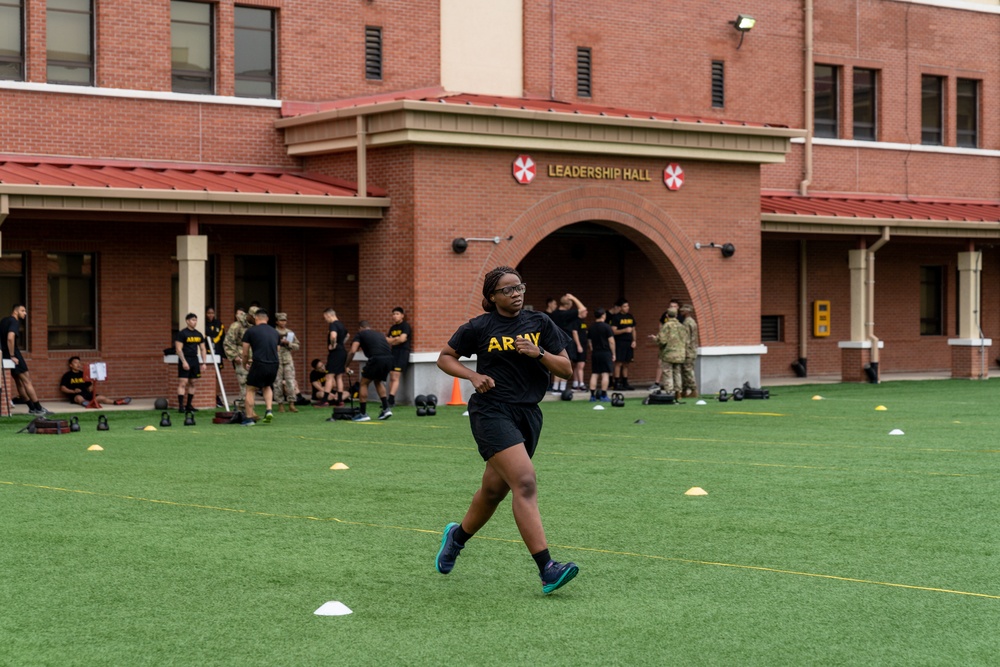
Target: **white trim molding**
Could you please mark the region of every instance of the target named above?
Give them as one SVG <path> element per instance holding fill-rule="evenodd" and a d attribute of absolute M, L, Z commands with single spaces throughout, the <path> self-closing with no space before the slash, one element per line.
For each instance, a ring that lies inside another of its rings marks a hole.
<path fill-rule="evenodd" d="M 967 347 L 990 347 L 992 344 L 992 339 L 986 338 L 976 338 L 968 339 L 955 338 L 951 339 L 948 339 L 948 346 Z"/>
<path fill-rule="evenodd" d="M 229 105 L 238 106 L 273 108 L 280 109 L 283 104 L 280 100 L 180 93 L 165 91 L 152 91 L 128 89 L 104 88 L 87 86 L 11 81 L 0 81 L 0 90 L 17 90 L 47 93 L 122 98 Z"/>
<path fill-rule="evenodd" d="M 745 355 L 762 355 L 767 353 L 767 347 L 764 345 L 747 345 L 743 346 L 724 346 L 698 347 L 698 356 L 722 356 Z"/>
<path fill-rule="evenodd" d="M 840 341 L 838 344 L 838 348 L 843 349 L 871 349 L 872 345 L 871 341 Z M 884 341 L 878 341 L 878 349 L 884 349 Z"/>
<path fill-rule="evenodd" d="M 813 145 L 818 145 L 835 147 L 915 152 L 958 155 L 981 157 L 1000 157 L 1000 150 L 927 145 L 890 142 L 850 140 L 845 139 L 813 138 Z M 805 139 L 794 137 L 789 141 L 793 144 L 803 144 Z"/>
<path fill-rule="evenodd" d="M 902 3 L 918 4 L 960 10 L 988 13 L 1000 14 L 1000 5 L 992 5 L 983 3 L 960 0 L 893 0 Z"/>

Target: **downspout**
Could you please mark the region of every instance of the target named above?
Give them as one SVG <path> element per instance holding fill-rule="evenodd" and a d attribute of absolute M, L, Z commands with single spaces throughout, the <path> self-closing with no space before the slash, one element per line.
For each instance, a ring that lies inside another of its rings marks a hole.
<path fill-rule="evenodd" d="M 878 383 L 879 343 L 879 339 L 874 332 L 874 317 L 875 253 L 890 240 L 889 226 L 883 226 L 881 237 L 868 249 L 866 265 L 867 277 L 867 285 L 866 306 L 867 310 L 866 323 L 866 339 L 871 342 L 870 360 L 871 360 L 869 379 L 874 383 Z"/>
<path fill-rule="evenodd" d="M 813 168 L 812 145 L 814 130 L 814 43 L 813 39 L 814 25 L 813 0 L 804 0 L 804 109 L 806 136 L 804 140 L 803 169 L 803 179 L 800 183 L 799 192 L 800 196 L 806 196 L 813 177 Z"/>
<path fill-rule="evenodd" d="M 555 44 L 556 32 L 555 26 L 556 16 L 556 0 L 550 0 L 550 85 L 549 96 L 550 100 L 555 100 L 555 68 L 556 48 Z"/>
<path fill-rule="evenodd" d="M 367 173 L 366 160 L 366 115 L 358 115 L 356 123 L 357 129 L 357 197 L 368 197 L 366 171 Z"/>
<path fill-rule="evenodd" d="M 795 371 L 801 377 L 807 377 L 807 356 L 808 324 L 807 281 L 807 240 L 799 240 L 799 299 L 800 303 L 799 316 L 799 357 Z"/>

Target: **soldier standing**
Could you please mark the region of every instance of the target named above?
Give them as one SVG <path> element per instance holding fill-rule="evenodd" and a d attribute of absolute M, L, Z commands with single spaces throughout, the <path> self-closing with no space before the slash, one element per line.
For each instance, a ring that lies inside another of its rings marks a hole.
<path fill-rule="evenodd" d="M 667 318 L 657 335 L 657 342 L 660 348 L 660 358 L 663 362 L 663 369 L 660 384 L 662 391 L 668 394 L 676 393 L 679 399 L 682 386 L 683 366 L 686 357 L 688 333 L 682 324 L 677 320 L 678 312 L 676 308 L 667 308 Z"/>
<path fill-rule="evenodd" d="M 247 371 L 243 364 L 242 353 L 242 345 L 243 335 L 250 326 L 247 318 L 247 314 L 242 307 L 237 307 L 235 314 L 236 319 L 230 326 L 224 338 L 223 345 L 226 356 L 231 362 L 239 385 L 239 396 L 234 402 L 236 411 L 243 411 L 245 403 L 246 383 Z"/>
<path fill-rule="evenodd" d="M 287 314 L 279 311 L 276 315 L 276 330 L 280 337 L 278 351 L 279 365 L 278 372 L 273 387 L 274 400 L 278 405 L 278 412 L 285 412 L 284 407 L 287 402 L 290 412 L 298 412 L 295 403 L 299 390 L 295 376 L 295 367 L 292 352 L 297 351 L 301 345 L 293 332 L 287 329 Z"/>
<path fill-rule="evenodd" d="M 693 316 L 693 309 L 692 305 L 685 304 L 679 311 L 683 326 L 688 330 L 688 340 L 685 359 L 682 372 L 683 396 L 698 397 L 698 391 L 694 369 L 699 343 L 698 325 Z"/>

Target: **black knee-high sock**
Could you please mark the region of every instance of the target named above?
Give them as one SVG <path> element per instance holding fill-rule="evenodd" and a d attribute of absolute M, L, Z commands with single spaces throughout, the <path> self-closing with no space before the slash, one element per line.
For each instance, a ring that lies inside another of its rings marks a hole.
<path fill-rule="evenodd" d="M 187 396 L 187 400 L 186 407 L 188 408 L 192 408 L 193 394 L 188 394 Z"/>
<path fill-rule="evenodd" d="M 359 403 L 360 410 L 360 414 L 366 414 L 367 408 L 367 401 L 363 402 Z"/>
<path fill-rule="evenodd" d="M 384 397 L 380 398 L 381 404 L 381 406 L 383 410 L 388 408 L 389 406 L 388 399 Z"/>
<path fill-rule="evenodd" d="M 535 561 L 540 573 L 544 572 L 545 567 L 550 560 L 549 549 L 544 550 L 532 555 L 532 557 Z"/>
<path fill-rule="evenodd" d="M 183 409 L 185 405 L 184 401 L 185 395 L 183 394 L 179 394 L 178 397 L 178 401 L 179 409 Z"/>

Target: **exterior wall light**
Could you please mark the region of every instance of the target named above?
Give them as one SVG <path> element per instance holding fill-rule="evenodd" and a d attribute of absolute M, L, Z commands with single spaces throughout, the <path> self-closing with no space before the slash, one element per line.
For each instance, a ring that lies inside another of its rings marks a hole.
<path fill-rule="evenodd" d="M 490 242 L 497 245 L 503 240 L 510 240 L 514 239 L 512 234 L 505 239 L 499 236 L 491 237 L 475 237 L 465 238 L 459 237 L 452 240 L 452 250 L 457 254 L 461 254 L 465 252 L 468 247 L 468 242 L 475 241 Z"/>
<path fill-rule="evenodd" d="M 728 22 L 736 28 L 736 30 L 740 32 L 740 40 L 736 50 L 739 50 L 742 45 L 745 34 L 755 26 L 756 20 L 752 17 L 747 15 L 739 14 L 735 20 Z"/>
<path fill-rule="evenodd" d="M 699 250 L 704 247 L 719 248 L 723 257 L 724 258 L 728 258 L 733 256 L 735 252 L 735 246 L 731 243 L 719 244 L 713 243 L 704 244 L 700 243 L 695 243 L 695 248 Z"/>

